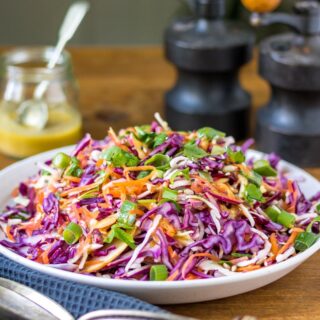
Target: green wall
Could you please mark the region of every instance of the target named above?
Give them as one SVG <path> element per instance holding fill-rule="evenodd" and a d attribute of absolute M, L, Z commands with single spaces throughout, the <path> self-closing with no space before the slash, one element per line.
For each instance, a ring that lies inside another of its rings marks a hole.
<path fill-rule="evenodd" d="M 157 44 L 162 42 L 163 30 L 175 16 L 188 13 L 188 2 L 193 0 L 90 0 L 91 9 L 72 42 L 76 45 L 86 44 L 107 45 L 134 45 Z M 66 11 L 72 0 L 0 0 L 0 45 L 9 44 L 17 45 L 48 44 L 53 44 L 60 24 Z M 227 0 L 228 6 L 228 13 L 229 17 L 246 19 L 247 15 L 240 4 L 240 0 Z M 283 7 L 290 7 L 292 0 L 285 0 Z"/>

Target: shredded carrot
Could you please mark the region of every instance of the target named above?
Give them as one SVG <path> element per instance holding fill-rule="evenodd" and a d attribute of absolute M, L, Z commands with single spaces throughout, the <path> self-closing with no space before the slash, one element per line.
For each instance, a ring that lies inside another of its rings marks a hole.
<path fill-rule="evenodd" d="M 17 187 L 13 189 L 11 193 L 12 198 L 13 197 L 17 197 L 19 194 L 19 188 Z"/>
<path fill-rule="evenodd" d="M 28 236 L 32 236 L 33 231 L 41 228 L 42 223 L 41 219 L 39 219 L 36 221 L 35 222 L 34 219 L 27 223 L 18 227 L 18 230 L 25 230 Z"/>
<path fill-rule="evenodd" d="M 183 275 L 185 273 L 186 269 L 191 262 L 192 264 L 192 260 L 195 258 L 200 257 L 206 257 L 215 262 L 219 261 L 219 259 L 215 256 L 209 253 L 205 253 L 207 252 L 203 253 L 199 253 L 193 254 L 190 256 L 189 257 L 182 267 L 181 271 Z"/>
<path fill-rule="evenodd" d="M 98 186 L 98 184 L 96 182 L 91 184 L 82 186 L 69 189 L 65 191 L 60 194 L 61 197 L 64 197 L 70 194 L 75 194 L 79 193 L 83 191 L 87 191 L 94 188 Z"/>
<path fill-rule="evenodd" d="M 48 255 L 51 249 L 51 245 L 50 248 L 46 249 L 48 250 L 43 251 L 42 255 L 41 253 L 41 258 L 44 264 L 48 264 L 50 263 Z"/>
<path fill-rule="evenodd" d="M 112 128 L 109 128 L 108 134 L 111 139 L 115 144 L 117 146 L 123 150 L 127 152 L 130 152 L 129 148 L 125 145 L 121 143 L 121 142 L 118 138 L 116 134 Z"/>
<path fill-rule="evenodd" d="M 97 215 L 98 217 L 99 212 L 97 211 L 94 213 L 89 210 L 88 209 L 88 208 L 84 206 L 84 207 L 81 208 L 81 212 L 85 215 L 92 219 L 96 219 Z"/>
<path fill-rule="evenodd" d="M 189 273 L 186 277 L 185 279 L 188 280 L 194 280 L 199 278 L 193 274 Z"/>
<path fill-rule="evenodd" d="M 176 280 L 176 279 L 179 274 L 179 270 L 177 270 L 169 276 L 166 281 L 172 281 Z"/>
<path fill-rule="evenodd" d="M 178 254 L 173 250 L 171 246 L 168 246 L 168 252 L 170 256 L 170 261 L 171 259 L 172 263 L 176 264 L 178 262 L 179 258 Z"/>
<path fill-rule="evenodd" d="M 276 238 L 276 234 L 274 233 L 272 233 L 270 237 L 270 241 L 271 245 L 272 245 L 271 250 L 274 255 L 277 255 L 279 251 L 279 247 L 278 242 Z"/>
<path fill-rule="evenodd" d="M 300 233 L 304 231 L 301 229 L 295 229 L 291 234 L 289 238 L 286 243 L 282 246 L 280 250 L 279 250 L 277 255 L 281 254 L 288 250 L 290 246 L 294 244 L 295 240 Z"/>
<path fill-rule="evenodd" d="M 14 242 L 15 240 L 10 231 L 11 231 L 10 225 L 9 227 L 8 225 L 5 229 L 6 235 L 9 240 Z"/>
<path fill-rule="evenodd" d="M 103 164 L 104 160 L 105 159 L 100 158 L 102 159 L 98 159 L 96 163 L 96 167 L 99 167 Z"/>
<path fill-rule="evenodd" d="M 288 206 L 287 206 L 286 210 L 291 213 L 294 213 L 296 210 L 296 206 L 299 194 L 298 195 L 298 190 L 295 189 L 293 185 L 293 181 L 292 180 L 288 180 L 288 190 L 291 194 L 293 199 L 292 198 L 292 203 Z"/>
<path fill-rule="evenodd" d="M 206 139 L 202 139 L 200 143 L 200 147 L 206 151 L 207 151 L 207 150 L 209 146 L 209 141 Z"/>
<path fill-rule="evenodd" d="M 132 211 L 131 209 L 129 213 L 134 215 L 135 214 L 139 216 L 142 216 L 144 213 L 145 212 L 139 209 L 133 209 Z"/>
<path fill-rule="evenodd" d="M 160 223 L 160 226 L 168 236 L 173 237 L 175 236 L 176 232 L 176 231 L 173 225 L 169 223 L 169 221 L 165 218 L 163 218 Z"/>
<path fill-rule="evenodd" d="M 247 272 L 257 270 L 261 268 L 261 265 L 248 265 L 250 266 L 242 267 L 237 268 L 237 272 Z"/>
<path fill-rule="evenodd" d="M 80 178 L 71 176 L 65 176 L 64 179 L 65 179 L 72 182 L 78 183 L 82 180 Z"/>
<path fill-rule="evenodd" d="M 44 197 L 44 193 L 40 191 L 41 192 L 38 192 L 36 196 L 37 202 L 37 206 L 41 207 L 37 210 L 40 211 L 42 212 L 42 209 L 41 209 Z"/>

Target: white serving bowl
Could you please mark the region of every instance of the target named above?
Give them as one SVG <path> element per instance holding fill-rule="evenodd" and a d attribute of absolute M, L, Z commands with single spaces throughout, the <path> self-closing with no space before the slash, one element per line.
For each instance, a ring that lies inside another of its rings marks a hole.
<path fill-rule="evenodd" d="M 247 292 L 261 287 L 271 283 L 286 275 L 297 267 L 320 249 L 320 240 L 306 251 L 278 264 L 247 273 L 239 274 L 217 278 L 202 280 L 193 280 L 170 282 L 143 282 L 128 280 L 120 280 L 101 278 L 74 273 L 53 268 L 27 259 L 22 257 L 0 245 L 0 253 L 9 258 L 23 265 L 50 275 L 76 282 L 122 292 L 156 304 L 170 304 L 187 303 L 205 301 L 227 297 Z M 67 153 L 71 151 L 73 147 L 66 147 L 39 154 L 18 162 L 6 168 L 0 172 L 1 189 L 0 198 L 0 209 L 4 208 L 9 201 L 10 197 L 10 192 L 22 181 L 37 171 L 36 163 L 48 160 L 58 152 L 62 151 Z M 288 169 L 290 177 L 298 179 L 300 187 L 308 198 L 320 190 L 320 182 L 304 171 L 284 161 L 280 162 L 280 167 Z M 250 150 L 247 154 L 248 157 L 262 158 L 263 154 L 259 152 Z"/>

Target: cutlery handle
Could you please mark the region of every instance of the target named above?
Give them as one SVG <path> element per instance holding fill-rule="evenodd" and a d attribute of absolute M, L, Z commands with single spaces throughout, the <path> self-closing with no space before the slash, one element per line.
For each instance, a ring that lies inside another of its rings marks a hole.
<path fill-rule="evenodd" d="M 59 320 L 75 320 L 64 308 L 54 301 L 49 298 L 30 288 L 8 279 L 0 278 L 0 315 L 5 316 L 0 318 L 8 320 L 12 319 L 17 320 Z"/>
<path fill-rule="evenodd" d="M 71 5 L 66 15 L 59 31 L 59 37 L 58 42 L 51 56 L 47 66 L 48 69 L 53 69 L 57 63 L 62 52 L 66 44 L 72 37 L 89 9 L 89 3 L 86 1 L 78 1 Z M 42 81 L 35 90 L 34 95 L 35 99 L 40 100 L 47 89 L 49 82 L 47 81 Z"/>
<path fill-rule="evenodd" d="M 97 310 L 99 311 L 94 311 L 84 315 L 77 320 L 106 320 L 108 319 L 113 320 L 117 319 L 118 320 L 122 319 L 125 320 L 197 320 L 195 319 L 176 315 L 169 313 L 158 313 L 146 311 L 132 310 Z"/>

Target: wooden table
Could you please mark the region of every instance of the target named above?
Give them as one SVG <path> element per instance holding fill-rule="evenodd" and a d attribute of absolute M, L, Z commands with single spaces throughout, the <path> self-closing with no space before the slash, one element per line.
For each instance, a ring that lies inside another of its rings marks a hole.
<path fill-rule="evenodd" d="M 118 129 L 131 125 L 149 123 L 156 111 L 163 112 L 163 96 L 165 91 L 173 85 L 175 76 L 174 70 L 163 58 L 162 51 L 158 48 L 108 48 L 73 48 L 72 52 L 76 77 L 78 78 L 81 91 L 80 98 L 80 107 L 83 115 L 85 131 L 89 132 L 96 138 L 104 137 L 109 126 Z M 320 254 L 318 253 L 299 268 L 284 278 L 266 287 L 246 294 L 221 300 L 194 304 L 171 306 L 165 307 L 170 311 L 180 314 L 204 319 L 231 320 L 234 316 L 249 314 L 264 319 L 278 320 L 283 319 L 297 320 L 304 319 L 320 319 Z M 263 105 L 268 99 L 269 91 L 267 85 L 256 74 L 256 63 L 254 62 L 242 69 L 241 78 L 242 83 L 252 94 L 254 107 Z M 4 168 L 15 160 L 0 155 L 0 168 Z M 320 168 L 307 170 L 320 179 Z"/>

